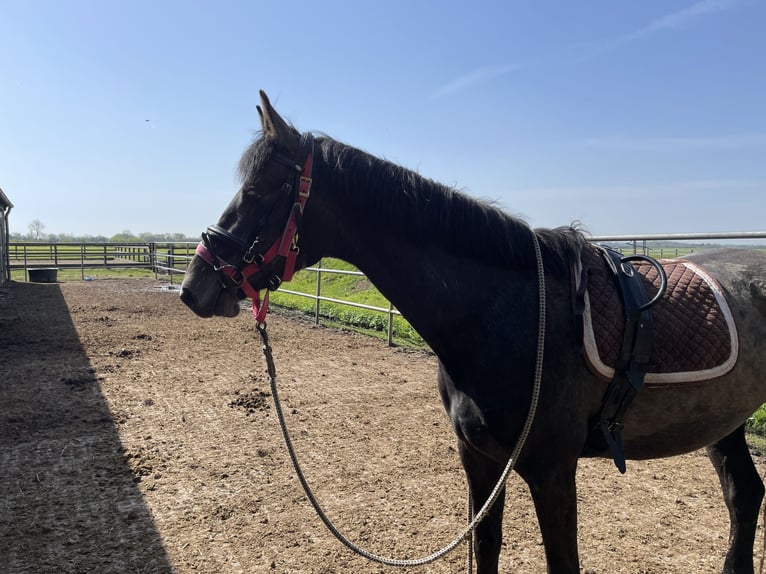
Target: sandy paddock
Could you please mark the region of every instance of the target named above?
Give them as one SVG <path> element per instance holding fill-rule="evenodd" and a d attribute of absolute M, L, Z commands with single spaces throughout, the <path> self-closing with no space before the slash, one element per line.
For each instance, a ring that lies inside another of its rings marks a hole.
<path fill-rule="evenodd" d="M 170 292 L 151 280 L 106 280 L 48 285 L 14 283 L 0 295 L 0 573 L 35 573 L 373 573 L 397 571 L 353 555 L 328 534 L 304 497 L 284 449 L 271 402 L 257 335 L 247 312 L 234 319 L 198 319 Z M 288 422 L 308 478 L 326 510 L 348 536 L 381 555 L 417 558 L 448 542 L 464 523 L 465 485 L 449 424 L 435 390 L 435 357 L 423 352 L 389 348 L 376 339 L 321 327 L 287 314 L 272 314 L 269 325 Z M 627 476 L 621 476 L 609 461 L 582 461 L 579 471 L 580 550 L 584 573 L 719 573 L 728 534 L 728 519 L 714 471 L 702 452 L 660 461 L 629 462 Z M 536 573 L 545 571 L 540 534 L 525 485 L 515 474 L 509 481 L 501 566 L 506 573 Z M 403 570 L 411 573 L 465 572 L 464 546 L 436 564 Z"/>

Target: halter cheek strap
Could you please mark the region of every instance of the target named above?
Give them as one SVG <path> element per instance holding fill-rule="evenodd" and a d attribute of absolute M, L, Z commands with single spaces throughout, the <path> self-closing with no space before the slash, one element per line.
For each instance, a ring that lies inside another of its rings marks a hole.
<path fill-rule="evenodd" d="M 313 139 L 310 134 L 304 134 L 301 147 L 308 147 L 308 152 L 302 168 L 298 165 L 291 163 L 300 171 L 297 196 L 288 216 L 283 232 L 263 254 L 251 254 L 249 248 L 242 256 L 243 265 L 233 265 L 216 256 L 202 241 L 197 246 L 195 253 L 216 270 L 224 274 L 252 300 L 253 315 L 259 324 L 264 323 L 268 308 L 268 294 L 270 290 L 276 290 L 282 282 L 290 281 L 295 273 L 297 258 L 299 251 L 298 240 L 299 236 L 298 232 L 304 209 L 310 195 L 312 182 L 313 152 Z M 269 285 L 262 302 L 259 291 L 254 288 L 248 278 L 262 271 L 278 257 L 283 257 L 285 261 L 281 277 L 275 273 L 269 280 Z"/>
<path fill-rule="evenodd" d="M 297 201 L 293 205 L 285 227 L 277 254 L 286 258 L 281 280 L 289 282 L 294 275 L 297 258 L 299 252 L 298 239 L 298 229 L 306 203 L 310 195 L 312 180 L 311 176 L 313 165 L 313 148 L 307 155 L 299 181 Z"/>

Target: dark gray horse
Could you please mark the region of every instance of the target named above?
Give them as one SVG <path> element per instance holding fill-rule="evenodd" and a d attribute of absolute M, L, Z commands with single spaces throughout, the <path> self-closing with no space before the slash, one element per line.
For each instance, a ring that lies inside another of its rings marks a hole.
<path fill-rule="evenodd" d="M 584 360 L 581 326 L 572 311 L 572 271 L 589 245 L 575 229 L 532 230 L 522 221 L 421 176 L 326 137 L 303 137 L 280 117 L 262 92 L 262 133 L 240 159 L 241 188 L 215 225 L 208 229 L 184 280 L 181 298 L 200 317 L 237 315 L 240 299 L 250 295 L 259 306 L 259 290 L 278 287 L 280 281 L 323 257 L 336 257 L 356 265 L 403 314 L 439 357 L 439 391 L 456 433 L 460 455 L 476 505 L 485 501 L 504 467 L 522 429 L 532 395 L 538 325 L 538 280 L 533 235 L 539 240 L 545 272 L 547 322 L 541 396 L 536 418 L 516 468 L 531 490 L 543 539 L 549 573 L 579 573 L 575 471 L 580 456 L 611 456 L 593 435 L 607 385 Z M 646 385 L 629 408 L 624 421 L 623 445 L 629 460 L 666 457 L 705 447 L 719 476 L 732 524 L 723 572 L 753 572 L 753 543 L 764 488 L 746 446 L 743 423 L 766 399 L 766 301 L 762 290 L 766 269 L 766 255 L 753 249 L 701 254 L 695 261 L 717 280 L 738 337 L 738 352 L 728 371 L 695 383 Z M 500 550 L 503 495 L 474 533 L 478 573 L 497 573 Z"/>

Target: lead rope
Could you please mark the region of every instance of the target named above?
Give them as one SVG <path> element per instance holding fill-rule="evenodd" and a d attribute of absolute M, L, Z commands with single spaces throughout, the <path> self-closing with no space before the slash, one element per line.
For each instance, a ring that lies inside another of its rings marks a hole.
<path fill-rule="evenodd" d="M 277 416 L 287 450 L 297 476 L 309 501 L 324 524 L 337 539 L 347 547 L 358 554 L 372 561 L 390 566 L 405 567 L 426 565 L 453 551 L 464 539 L 469 538 L 469 553 L 471 549 L 470 536 L 477 526 L 483 519 L 497 499 L 517 461 L 529 434 L 536 412 L 539 399 L 542 376 L 546 315 L 546 305 L 544 271 L 541 251 L 536 234 L 533 231 L 532 235 L 537 265 L 539 305 L 537 349 L 534 382 L 530 406 L 524 426 L 509 460 L 495 487 L 485 503 L 462 532 L 449 544 L 427 556 L 416 559 L 394 559 L 380 556 L 359 547 L 338 530 L 327 516 L 314 495 L 304 475 L 300 465 L 287 428 L 278 393 L 276 381 L 277 377 L 265 322 L 257 322 L 256 326 L 263 342 L 263 352 L 266 362 L 271 391 Z M 472 564 L 469 556 L 468 564 L 469 574 L 472 570 Z M 469 493 L 469 514 L 472 509 L 472 501 Z"/>

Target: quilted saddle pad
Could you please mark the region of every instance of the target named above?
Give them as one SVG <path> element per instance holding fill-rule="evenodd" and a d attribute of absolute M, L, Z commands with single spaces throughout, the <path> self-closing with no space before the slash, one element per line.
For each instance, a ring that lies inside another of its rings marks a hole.
<path fill-rule="evenodd" d="M 653 322 L 653 346 L 650 365 L 645 378 L 645 385 L 662 385 L 701 381 L 721 376 L 731 370 L 736 362 L 738 353 L 738 339 L 735 323 L 719 284 L 700 267 L 688 260 L 660 260 L 668 279 L 666 293 L 651 309 Z M 584 300 L 585 308 L 583 319 L 583 345 L 587 363 L 594 373 L 608 380 L 612 379 L 623 336 L 624 322 L 622 301 L 613 276 L 597 247 L 584 249 L 582 263 L 587 272 L 587 287 Z M 632 263 L 641 280 L 647 297 L 653 297 L 660 285 L 660 278 L 656 269 L 649 263 L 638 261 Z"/>

